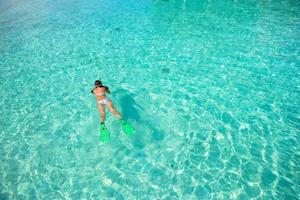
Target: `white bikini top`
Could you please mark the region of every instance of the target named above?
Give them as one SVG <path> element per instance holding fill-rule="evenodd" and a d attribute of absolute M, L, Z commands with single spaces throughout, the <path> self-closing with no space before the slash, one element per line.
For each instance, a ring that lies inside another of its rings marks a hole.
<path fill-rule="evenodd" d="M 101 96 L 105 94 L 106 93 L 98 93 L 100 94 L 95 94 L 95 96 Z"/>

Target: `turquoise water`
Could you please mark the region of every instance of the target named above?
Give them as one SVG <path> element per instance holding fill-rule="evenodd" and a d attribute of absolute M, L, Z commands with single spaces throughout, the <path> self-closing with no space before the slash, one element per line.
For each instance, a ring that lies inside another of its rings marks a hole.
<path fill-rule="evenodd" d="M 249 0 L 202 1 L 190 0 L 61 0 L 31 0 L 27 1 L 3 0 L 0 4 L 0 110 L 0 199 L 184 199 L 298 199 L 300 195 L 300 70 L 300 2 L 296 0 Z M 134 136 L 128 137 L 122 132 L 120 124 L 110 113 L 105 124 L 111 133 L 111 141 L 105 145 L 99 141 L 99 116 L 94 98 L 90 93 L 94 80 L 100 78 L 113 92 L 109 97 L 124 116 L 138 130 Z"/>

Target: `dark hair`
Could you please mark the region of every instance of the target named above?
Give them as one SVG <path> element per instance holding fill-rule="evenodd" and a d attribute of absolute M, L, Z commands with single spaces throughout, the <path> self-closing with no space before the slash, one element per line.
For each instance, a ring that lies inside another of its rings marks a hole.
<path fill-rule="evenodd" d="M 102 86 L 102 82 L 100 80 L 96 80 L 94 83 L 96 87 L 98 86 Z"/>

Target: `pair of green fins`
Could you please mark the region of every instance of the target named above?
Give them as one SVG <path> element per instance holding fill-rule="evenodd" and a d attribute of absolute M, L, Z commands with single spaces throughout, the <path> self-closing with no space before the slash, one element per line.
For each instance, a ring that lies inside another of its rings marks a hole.
<path fill-rule="evenodd" d="M 106 124 L 100 124 L 100 141 L 104 142 L 108 142 L 110 139 L 110 134 L 108 130 L 105 125 Z M 123 120 L 120 120 L 122 126 L 123 132 L 127 135 L 132 135 L 135 131 L 135 130 L 130 124 Z"/>

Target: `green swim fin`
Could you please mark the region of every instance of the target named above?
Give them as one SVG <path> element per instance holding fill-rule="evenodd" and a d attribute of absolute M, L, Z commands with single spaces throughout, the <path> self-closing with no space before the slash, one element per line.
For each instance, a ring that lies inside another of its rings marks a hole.
<path fill-rule="evenodd" d="M 105 126 L 104 124 L 100 124 L 100 141 L 104 142 L 104 143 L 109 141 L 110 137 L 109 131 L 108 130 Z"/>
<path fill-rule="evenodd" d="M 129 136 L 130 135 L 132 135 L 135 131 L 135 130 L 130 124 L 123 120 L 121 120 L 122 128 L 125 134 Z"/>

